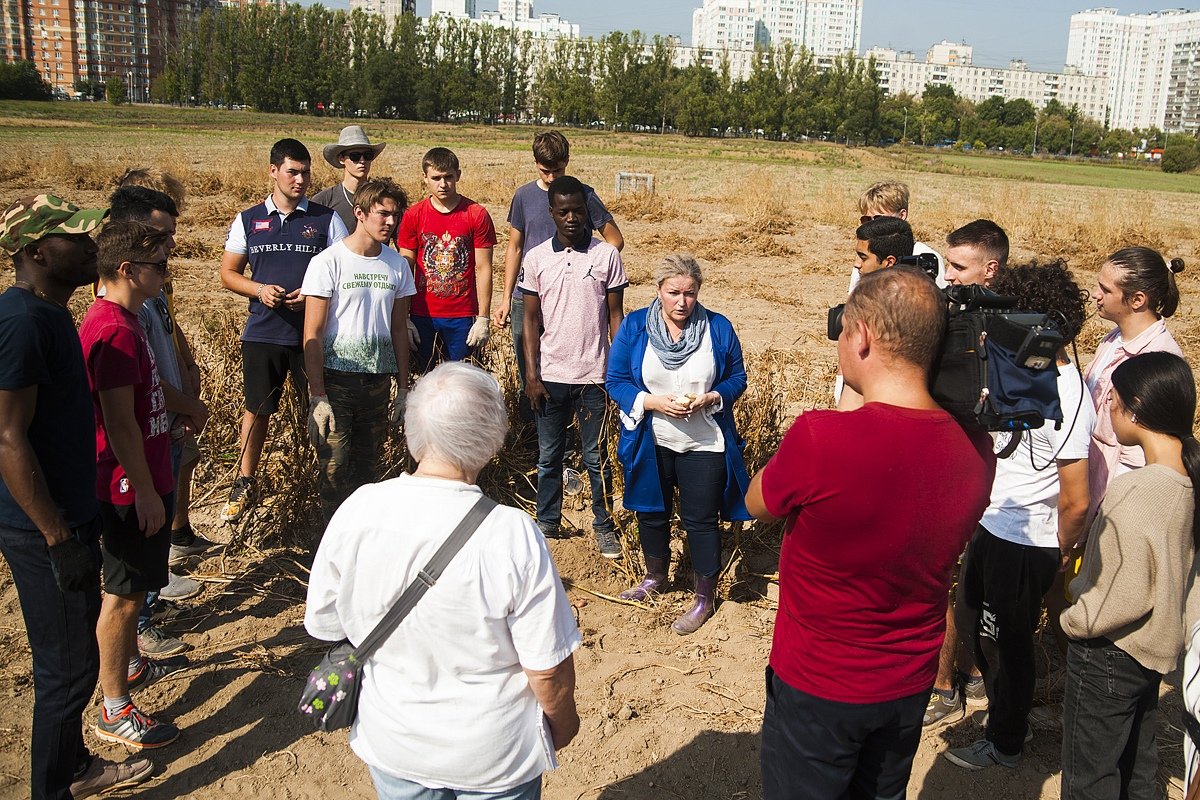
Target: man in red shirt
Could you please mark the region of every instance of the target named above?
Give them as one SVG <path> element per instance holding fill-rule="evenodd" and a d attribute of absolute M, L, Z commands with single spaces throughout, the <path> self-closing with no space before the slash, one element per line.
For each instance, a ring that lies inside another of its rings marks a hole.
<path fill-rule="evenodd" d="M 101 543 L 105 591 L 97 626 L 103 703 L 95 729 L 98 738 L 141 750 L 162 747 L 179 738 L 176 726 L 150 717 L 134 706 L 130 693 L 187 665 L 182 656 L 156 661 L 139 655 L 136 645 L 137 618 L 147 592 L 166 586 L 175 483 L 170 454 L 170 424 L 155 359 L 137 315 L 145 300 L 159 296 L 168 273 L 166 235 L 144 223 L 128 220 L 108 224 L 98 238 L 98 271 L 107 291 L 90 306 L 79 331 L 93 402 L 96 430 L 96 492 L 100 501 Z"/>
<path fill-rule="evenodd" d="M 447 148 L 437 147 L 427 152 L 422 160 L 423 180 L 428 196 L 408 209 L 402 219 L 397 243 L 399 252 L 413 264 L 416 287 L 410 310 L 410 339 L 417 352 L 417 369 L 426 372 L 442 360 L 462 360 L 489 339 L 493 247 L 497 243 L 493 221 L 484 207 L 456 192 L 461 170 L 457 156 Z"/>
<path fill-rule="evenodd" d="M 927 386 L 928 370 L 939 347 L 945 326 L 945 304 L 934 283 L 916 269 L 895 268 L 864 275 L 846 304 L 838 347 L 839 365 L 847 385 L 864 396 L 864 405 L 855 411 L 811 411 L 797 418 L 774 457 L 753 480 L 745 501 L 757 519 L 788 518 L 780 559 L 780 601 L 769 664 L 761 759 L 765 800 L 807 797 L 904 798 L 944 632 L 948 582 L 953 565 L 986 506 L 995 469 L 990 436 L 966 431 L 930 397 Z M 955 475 L 955 491 L 943 491 L 944 475 Z"/>

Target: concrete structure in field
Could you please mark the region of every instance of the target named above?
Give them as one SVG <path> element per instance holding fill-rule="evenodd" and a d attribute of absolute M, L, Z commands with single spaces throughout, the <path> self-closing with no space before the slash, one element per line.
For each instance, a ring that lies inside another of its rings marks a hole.
<path fill-rule="evenodd" d="M 695 61 L 715 69 L 725 60 L 729 62 L 731 75 L 736 79 L 747 77 L 756 49 L 781 46 L 785 41 L 806 48 L 820 59 L 857 53 L 861 44 L 862 0 L 703 0 L 703 5 L 693 11 L 691 52 Z"/>
<path fill-rule="evenodd" d="M 3 0 L 0 4 L 0 59 L 10 61 L 32 60 L 41 75 L 59 96 L 74 96 L 76 82 L 83 80 L 103 83 L 114 77 L 124 80 L 131 101 L 148 101 L 151 78 L 162 69 L 165 46 L 175 39 L 178 28 L 215 3 L 208 0 Z"/>
<path fill-rule="evenodd" d="M 1156 127 L 1171 131 L 1198 132 L 1200 126 L 1200 11 L 1168 10 L 1145 14 L 1119 15 L 1117 8 L 1092 8 L 1071 16 L 1066 65 L 1086 75 L 1105 79 L 1109 83 L 1106 101 L 1109 125 L 1126 129 Z"/>
<path fill-rule="evenodd" d="M 975 66 L 972 62 L 970 45 L 943 42 L 930 48 L 925 60 L 918 60 L 913 53 L 877 47 L 868 50 L 863 58 L 874 58 L 879 76 L 879 84 L 888 95 L 906 94 L 920 96 L 926 85 L 951 86 L 957 95 L 977 103 L 992 97 L 1000 97 L 1006 100 L 1025 99 L 1041 110 L 1050 100 L 1056 100 L 1068 107 L 1077 105 L 1084 116 L 1100 121 L 1104 121 L 1108 86 L 1107 79 L 1084 75 L 1074 70 L 1056 73 L 1031 70 L 1024 61 L 1013 60 L 1007 68 Z"/>
<path fill-rule="evenodd" d="M 360 9 L 369 14 L 377 14 L 386 17 L 389 23 L 393 23 L 398 17 L 404 14 L 416 14 L 416 0 L 349 0 L 349 6 L 350 10 Z"/>

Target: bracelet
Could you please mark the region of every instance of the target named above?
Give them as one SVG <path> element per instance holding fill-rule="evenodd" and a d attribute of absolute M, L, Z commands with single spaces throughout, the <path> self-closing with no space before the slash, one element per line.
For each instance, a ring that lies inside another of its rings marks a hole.
<path fill-rule="evenodd" d="M 263 302 L 261 296 L 263 291 L 266 287 L 266 284 L 260 283 L 258 289 L 256 293 L 256 298 L 260 303 Z"/>

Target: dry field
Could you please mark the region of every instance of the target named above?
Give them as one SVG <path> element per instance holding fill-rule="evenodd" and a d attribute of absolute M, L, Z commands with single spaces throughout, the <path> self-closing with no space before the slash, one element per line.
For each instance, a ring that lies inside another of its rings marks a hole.
<path fill-rule="evenodd" d="M 272 499 L 239 529 L 219 525 L 215 512 L 232 476 L 240 390 L 235 338 L 245 302 L 220 289 L 215 275 L 226 230 L 235 213 L 266 196 L 268 146 L 281 135 L 301 138 L 315 155 L 313 192 L 336 179 L 319 155 L 320 144 L 335 141 L 339 121 L 237 113 L 95 108 L 94 119 L 77 106 L 30 115 L 30 106 L 0 104 L 0 200 L 48 190 L 82 205 L 102 204 L 116 177 L 129 167 L 158 164 L 183 180 L 189 192 L 173 264 L 181 322 L 197 348 L 214 417 L 203 443 L 207 459 L 196 486 L 198 528 L 230 548 L 196 568 L 207 589 L 170 629 L 192 645 L 193 667 L 138 695 L 147 710 L 179 723 L 185 735 L 159 755 L 159 775 L 138 794 L 150 798 L 373 798 L 367 772 L 345 745 L 345 734 L 310 734 L 293 709 L 303 675 L 319 655 L 300 627 L 312 506 L 311 455 L 293 420 L 277 428 L 267 462 Z M 880 178 L 902 178 L 913 188 L 912 216 L 918 237 L 937 248 L 957 225 L 985 215 L 1002 224 L 1014 242 L 1013 259 L 1065 257 L 1086 289 L 1105 254 L 1128 244 L 1148 244 L 1187 261 L 1180 312 L 1169 324 L 1186 351 L 1197 353 L 1200 247 L 1194 228 L 1200 177 L 1158 184 L 1133 173 L 1113 173 L 1131 185 L 1179 189 L 1110 188 L 985 177 L 988 169 L 944 165 L 935 156 L 757 142 L 718 142 L 582 131 L 574 134 L 573 171 L 607 198 L 626 237 L 627 309 L 649 302 L 651 269 L 664 254 L 682 250 L 700 255 L 707 269 L 702 302 L 732 318 L 747 350 L 751 389 L 739 412 L 752 466 L 762 464 L 796 411 L 827 404 L 836 356 L 824 336 L 824 309 L 845 298 L 860 190 Z M 588 536 L 551 543 L 585 636 L 577 658 L 582 732 L 544 783 L 548 800 L 759 797 L 757 738 L 763 702 L 762 680 L 775 610 L 778 529 L 757 529 L 729 535 L 728 600 L 699 634 L 684 640 L 665 628 L 687 599 L 685 579 L 653 609 L 616 604 L 605 598 L 628 585 L 636 562 L 603 563 Z M 496 255 L 499 287 L 508 201 L 516 187 L 533 177 L 528 143 L 534 131 L 371 122 L 369 135 L 389 142 L 373 173 L 393 176 L 419 197 L 419 157 L 431 145 L 453 147 L 465 167 L 459 191 L 487 205 L 502 236 Z M 978 722 L 968 721 L 924 738 L 909 791 L 911 797 L 1057 798 L 1059 734 L 1041 729 L 1017 770 L 967 774 L 936 756 L 979 737 Z M 0 727 L 0 798 L 23 796 L 32 691 L 24 633 L 11 580 L 0 566 L 0 695 L 9 698 L 10 712 Z M 492 494 L 527 506 L 533 459 L 515 441 L 482 478 Z M 1168 712 L 1161 729 L 1164 782 L 1182 773 L 1179 719 Z M 612 197 L 615 172 L 654 172 L 657 195 Z M 486 359 L 513 395 L 511 345 L 503 333 L 495 337 Z M 1093 321 L 1079 348 L 1085 362 L 1105 326 Z M 391 470 L 405 469 L 404 447 L 395 440 L 388 449 Z M 1178 707 L 1177 676 L 1164 689 L 1168 707 Z M 567 513 L 586 529 L 581 501 Z M 2 266 L 0 288 L 12 282 L 11 265 Z M 1080 177 L 1099 168 L 1079 166 Z"/>

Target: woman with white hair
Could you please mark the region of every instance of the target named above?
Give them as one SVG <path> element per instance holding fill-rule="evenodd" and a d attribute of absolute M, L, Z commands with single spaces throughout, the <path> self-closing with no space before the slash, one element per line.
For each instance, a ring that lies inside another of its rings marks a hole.
<path fill-rule="evenodd" d="M 620 595 L 625 599 L 644 601 L 666 582 L 670 558 L 670 529 L 675 490 L 679 491 L 680 518 L 687 533 L 694 573 L 695 597 L 691 608 L 673 623 L 672 630 L 681 635 L 693 634 L 714 612 L 721 546 L 720 520 L 750 520 L 743 498 L 750 482 L 742 457 L 743 443 L 734 426 L 733 404 L 747 386 L 740 342 L 728 318 L 708 310 L 697 301 L 703 277 L 695 257 L 673 253 L 656 270 L 657 295 L 649 307 L 629 314 L 620 326 L 610 352 L 605 388 L 620 408 L 622 424 L 618 452 L 625 476 L 624 507 L 636 512 L 646 569 L 644 581 Z"/>
<path fill-rule="evenodd" d="M 541 796 L 541 772 L 555 767 L 554 751 L 568 744 L 578 731 L 573 654 L 581 637 L 547 546 L 534 522 L 519 509 L 497 506 L 451 561 L 440 578 L 364 666 L 358 714 L 350 734 L 350 747 L 368 765 L 380 800 L 447 800 L 467 794 L 474 800 L 535 800 Z M 509 424 L 499 386 L 488 373 L 462 362 L 444 363 L 420 379 L 408 397 L 404 426 L 409 450 L 420 464 L 413 473 L 360 488 L 335 512 L 317 552 L 310 579 L 305 627 L 317 639 L 361 643 L 481 496 L 476 477 L 502 445 Z"/>

